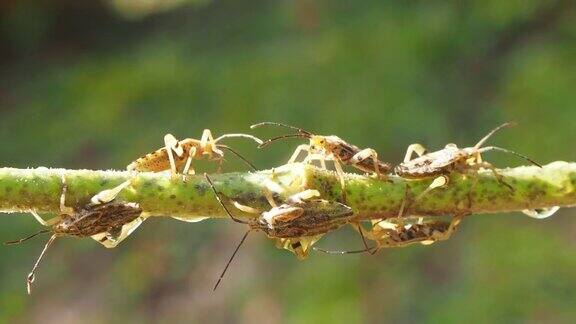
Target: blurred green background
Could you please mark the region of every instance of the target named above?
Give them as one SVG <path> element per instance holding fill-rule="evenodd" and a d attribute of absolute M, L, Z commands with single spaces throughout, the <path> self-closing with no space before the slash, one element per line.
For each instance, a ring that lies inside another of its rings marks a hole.
<path fill-rule="evenodd" d="M 207 0 L 0 1 L 0 165 L 20 168 L 41 166 L 101 169 L 122 169 L 137 156 L 162 146 L 162 136 L 169 131 L 179 137 L 199 137 L 205 127 L 217 134 L 248 131 L 249 124 L 266 120 L 287 122 L 325 134 L 337 134 L 352 143 L 376 149 L 383 159 L 396 163 L 402 159 L 406 146 L 416 141 L 437 149 L 449 142 L 469 145 L 502 121 L 517 121 L 520 126 L 499 133 L 493 142 L 528 155 L 543 163 L 558 160 L 576 160 L 576 131 L 571 120 L 576 119 L 576 10 L 574 1 L 258 1 Z M 542 222 L 517 214 L 470 217 L 451 240 L 431 246 L 389 250 L 372 257 L 363 255 L 333 256 L 314 254 L 306 262 L 298 262 L 289 252 L 278 250 L 260 234 L 250 236 L 217 293 L 210 290 L 245 228 L 226 220 L 188 224 L 166 218 L 150 219 L 117 249 L 107 250 L 90 240 L 61 239 L 49 252 L 39 271 L 33 296 L 25 295 L 25 277 L 45 242 L 41 239 L 10 247 L 0 247 L 0 322 L 87 323 L 112 322 L 163 322 L 372 323 L 459 322 L 528 322 L 573 323 L 576 319 L 576 226 L 574 210 L 564 210 Z M 263 169 L 284 163 L 298 141 L 279 143 L 262 152 L 243 139 L 229 141 Z M 31 216 L 1 214 L 0 239 L 16 239 L 40 228 Z M 319 242 L 319 246 L 334 249 L 359 249 L 361 242 L 351 229 L 343 229 Z M 485 157 L 499 166 L 514 166 L 524 162 L 495 153 Z M 245 166 L 231 156 L 224 170 L 245 170 Z M 260 130 L 257 135 L 268 136 L 279 132 Z M 211 170 L 211 166 L 200 163 L 199 170 Z"/>

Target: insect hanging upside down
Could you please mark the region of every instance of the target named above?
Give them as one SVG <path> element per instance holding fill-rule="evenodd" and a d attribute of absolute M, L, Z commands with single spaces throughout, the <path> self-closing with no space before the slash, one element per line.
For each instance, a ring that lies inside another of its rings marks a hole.
<path fill-rule="evenodd" d="M 504 123 L 491 131 L 485 136 L 473 147 L 459 148 L 454 144 L 448 144 L 444 149 L 429 153 L 427 153 L 425 148 L 419 144 L 411 144 L 408 148 L 403 162 L 394 168 L 394 172 L 401 177 L 408 179 L 423 179 L 432 177 L 436 177 L 426 192 L 432 189 L 445 186 L 448 182 L 448 175 L 455 171 L 462 173 L 472 170 L 477 170 L 481 168 L 490 169 L 500 183 L 514 190 L 511 186 L 504 181 L 493 165 L 482 160 L 481 154 L 490 151 L 499 151 L 515 155 L 528 161 L 537 166 L 542 167 L 540 164 L 525 156 L 510 150 L 494 146 L 481 147 L 490 137 L 503 128 L 513 126 L 513 123 Z M 418 157 L 412 159 L 412 153 L 416 153 Z"/>
<path fill-rule="evenodd" d="M 233 221 L 250 226 L 248 230 L 241 239 L 213 289 L 217 288 L 231 262 L 248 235 L 252 231 L 263 231 L 270 238 L 275 239 L 278 247 L 291 251 L 300 259 L 305 259 L 308 255 L 310 247 L 322 237 L 325 233 L 338 228 L 350 222 L 353 216 L 352 208 L 340 203 L 316 198 L 321 194 L 315 190 L 306 190 L 291 196 L 281 205 L 276 204 L 271 194 L 267 192 L 266 197 L 272 208 L 267 211 L 260 211 L 248 206 L 241 205 L 233 200 L 233 205 L 244 212 L 257 214 L 261 215 L 257 219 L 246 221 L 235 217 L 224 203 L 213 182 L 209 176 L 204 174 L 213 191 L 217 200 Z"/>
<path fill-rule="evenodd" d="M 178 170 L 182 168 L 181 173 L 185 176 L 189 174 L 195 174 L 195 171 L 191 165 L 193 159 L 197 159 L 207 158 L 211 160 L 219 161 L 219 170 L 224 159 L 224 153 L 222 149 L 227 150 L 241 159 L 254 170 L 256 169 L 250 162 L 237 152 L 230 147 L 219 143 L 222 139 L 242 137 L 251 139 L 260 144 L 264 143 L 261 140 L 254 136 L 246 134 L 225 134 L 215 139 L 213 137 L 210 130 L 205 129 L 200 140 L 189 138 L 179 140 L 170 134 L 165 135 L 164 140 L 164 147 L 137 159 L 126 167 L 130 171 L 153 172 L 159 172 L 169 170 L 173 176 L 178 174 Z"/>
<path fill-rule="evenodd" d="M 115 202 L 116 196 L 129 185 L 130 181 L 125 182 L 114 188 L 103 191 L 91 198 L 91 202 L 79 208 L 68 207 L 65 203 L 67 187 L 64 176 L 62 176 L 62 191 L 60 199 L 60 214 L 46 222 L 35 210 L 29 211 L 41 225 L 49 227 L 22 239 L 4 243 L 8 245 L 22 243 L 40 234 L 52 232 L 52 235 L 44 247 L 27 278 L 27 292 L 31 294 L 31 286 L 35 279 L 35 273 L 46 252 L 58 237 L 69 236 L 82 238 L 91 237 L 108 248 L 115 247 L 134 231 L 142 223 L 144 216 L 142 210 L 137 203 Z"/>
<path fill-rule="evenodd" d="M 366 238 L 375 242 L 375 246 L 360 250 L 348 251 L 332 251 L 314 247 L 314 250 L 330 254 L 344 254 L 369 253 L 374 254 L 383 248 L 389 248 L 404 247 L 415 244 L 430 245 L 438 241 L 443 241 L 449 239 L 456 230 L 462 221 L 463 215 L 452 216 L 452 221 L 436 220 L 429 220 L 423 221 L 423 217 L 412 217 L 399 219 L 375 220 L 370 231 L 363 230 Z M 409 219 L 415 219 L 413 222 Z"/>

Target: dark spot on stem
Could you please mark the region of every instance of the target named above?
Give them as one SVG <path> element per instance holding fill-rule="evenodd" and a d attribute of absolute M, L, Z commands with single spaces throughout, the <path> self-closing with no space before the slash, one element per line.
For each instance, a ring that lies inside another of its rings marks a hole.
<path fill-rule="evenodd" d="M 173 194 L 168 197 L 171 199 L 175 199 L 176 197 L 177 196 Z"/>
<path fill-rule="evenodd" d="M 194 187 L 199 196 L 204 196 L 206 192 L 209 188 L 210 187 L 206 184 L 196 184 Z"/>

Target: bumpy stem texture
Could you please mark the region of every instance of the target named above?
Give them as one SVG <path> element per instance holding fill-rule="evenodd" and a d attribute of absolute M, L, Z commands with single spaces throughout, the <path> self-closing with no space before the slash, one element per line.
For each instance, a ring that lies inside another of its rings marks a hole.
<path fill-rule="evenodd" d="M 257 172 L 216 174 L 210 175 L 226 203 L 233 201 L 264 211 L 270 209 L 265 193 L 270 192 L 279 204 L 287 197 L 306 189 L 318 189 L 323 199 L 341 201 L 352 207 L 358 219 L 388 218 L 397 216 L 403 202 L 406 198 L 404 214 L 415 216 L 435 216 L 461 214 L 478 214 L 546 208 L 555 206 L 568 207 L 576 205 L 576 163 L 554 162 L 542 168 L 531 166 L 497 170 L 503 180 L 513 188 L 505 185 L 489 170 L 482 170 L 465 174 L 453 173 L 447 186 L 434 189 L 422 195 L 433 179 L 407 180 L 392 175 L 388 180 L 375 178 L 369 175 L 345 174 L 345 196 L 336 173 L 297 163 Z M 202 175 L 188 176 L 185 182 L 182 177 L 173 177 L 165 173 L 132 173 L 128 172 L 52 169 L 44 168 L 28 169 L 0 168 L 0 212 L 23 212 L 33 209 L 39 212 L 58 213 L 62 187 L 62 175 L 66 178 L 67 187 L 66 205 L 76 207 L 86 204 L 91 197 L 102 190 L 109 189 L 131 178 L 133 183 L 118 196 L 120 200 L 138 203 L 147 214 L 154 216 L 171 216 L 182 220 L 195 221 L 205 217 L 227 217 Z M 233 209 L 238 216 L 253 217 L 258 215 L 244 213 L 237 209 Z"/>

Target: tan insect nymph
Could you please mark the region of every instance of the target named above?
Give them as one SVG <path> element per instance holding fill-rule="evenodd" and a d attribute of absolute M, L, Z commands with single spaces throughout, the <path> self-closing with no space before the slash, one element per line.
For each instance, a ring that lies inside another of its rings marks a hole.
<path fill-rule="evenodd" d="M 189 138 L 178 140 L 171 134 L 165 135 L 164 140 L 165 146 L 138 159 L 128 165 L 126 169 L 130 171 L 155 172 L 170 170 L 175 176 L 180 168 L 183 175 L 196 174 L 191 165 L 192 160 L 206 158 L 210 160 L 218 161 L 220 166 L 224 159 L 224 153 L 222 149 L 227 150 L 241 159 L 253 169 L 256 169 L 253 165 L 237 152 L 228 146 L 219 143 L 219 141 L 226 138 L 239 137 L 248 138 L 254 140 L 257 144 L 262 144 L 262 141 L 254 136 L 246 134 L 226 134 L 214 139 L 210 130 L 205 129 L 200 140 Z"/>

